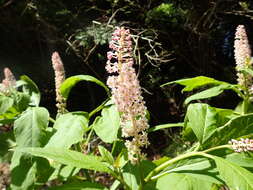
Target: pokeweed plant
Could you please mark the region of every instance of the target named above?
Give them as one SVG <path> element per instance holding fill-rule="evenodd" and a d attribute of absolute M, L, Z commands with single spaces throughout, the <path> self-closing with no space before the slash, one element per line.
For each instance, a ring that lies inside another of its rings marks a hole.
<path fill-rule="evenodd" d="M 218 190 L 227 187 L 232 190 L 253 190 L 253 158 L 251 153 L 253 145 L 252 140 L 246 138 L 252 134 L 253 113 L 249 110 L 250 91 L 246 82 L 235 85 L 202 76 L 190 79 L 185 79 L 174 82 L 186 86 L 184 90 L 189 91 L 207 85 L 212 85 L 213 87 L 188 99 L 187 103 L 194 100 L 211 97 L 220 93 L 225 89 L 232 89 L 244 100 L 242 112 L 212 107 L 207 104 L 197 103 L 189 104 L 183 123 L 165 124 L 149 128 L 145 103 L 141 95 L 141 89 L 133 67 L 134 61 L 132 56 L 131 37 L 130 31 L 122 27 L 115 29 L 109 47 L 113 50 L 107 53 L 108 61 L 105 69 L 111 74 L 106 82 L 112 91 L 101 81 L 89 75 L 77 75 L 65 79 L 62 61 L 57 53 L 53 53 L 52 60 L 56 78 L 56 91 L 58 114 L 55 119 L 51 118 L 48 111 L 44 108 L 39 106 L 39 93 L 38 88 L 28 77 L 24 76 L 14 84 L 3 82 L 4 91 L 1 95 L 1 125 L 9 124 L 13 125 L 11 141 L 6 138 L 0 138 L 1 143 L 7 144 L 11 142 L 11 170 L 12 176 L 11 189 L 29 190 L 36 189 L 62 190 L 67 189 L 79 190 L 84 189 L 104 190 L 108 189 L 113 190 L 119 189 L 132 190 Z M 183 127 L 182 133 L 184 139 L 192 142 L 192 148 L 173 158 L 166 156 L 158 160 L 147 160 L 142 149 L 149 144 L 147 133 L 170 127 Z M 77 112 L 69 112 L 66 104 L 71 88 L 80 81 L 94 82 L 104 88 L 109 97 L 90 113 L 81 111 Z M 244 81 L 251 74 L 251 68 L 238 68 Z M 99 175 L 111 182 L 106 186 L 98 181 Z M 27 101 L 18 101 L 17 94 L 27 97 Z M 103 142 L 98 145 L 96 137 L 97 135 Z M 244 62 L 248 63 L 248 58 L 243 58 Z"/>

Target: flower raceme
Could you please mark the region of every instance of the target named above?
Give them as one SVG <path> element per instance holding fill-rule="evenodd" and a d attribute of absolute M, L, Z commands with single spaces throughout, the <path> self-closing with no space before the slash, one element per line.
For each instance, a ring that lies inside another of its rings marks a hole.
<path fill-rule="evenodd" d="M 245 68 L 249 68 L 252 66 L 251 63 L 250 59 L 251 57 L 251 51 L 248 39 L 245 28 L 243 25 L 238 25 L 237 29 L 236 29 L 234 45 L 234 55 L 236 63 L 236 67 L 238 80 L 238 84 L 242 86 L 251 91 L 253 90 L 252 87 L 252 81 L 253 81 L 251 76 L 247 74 L 242 73 L 241 70 Z"/>
<path fill-rule="evenodd" d="M 247 139 L 249 138 L 245 139 L 241 138 L 241 140 L 237 141 L 239 140 L 232 139 L 230 142 L 229 140 L 229 144 L 231 144 L 234 151 L 240 153 L 238 152 L 242 152 L 253 151 L 253 140 L 251 139 Z"/>
<path fill-rule="evenodd" d="M 141 88 L 137 76 L 133 67 L 134 62 L 132 54 L 132 44 L 130 32 L 122 27 L 120 29 L 118 26 L 112 35 L 112 38 L 109 44 L 109 46 L 112 50 L 107 53 L 108 60 L 106 66 L 106 71 L 112 75 L 108 77 L 107 84 L 110 88 L 112 92 L 112 98 L 117 107 L 117 108 L 120 113 L 120 120 L 122 129 L 122 133 L 123 137 L 128 137 L 133 140 L 126 140 L 125 144 L 128 149 L 129 158 L 134 164 L 145 155 L 141 152 L 141 148 L 145 147 L 149 144 L 146 131 L 149 126 L 145 115 L 147 110 L 145 103 L 141 94 Z"/>
<path fill-rule="evenodd" d="M 52 65 L 54 70 L 55 76 L 55 80 L 56 98 L 56 106 L 58 109 L 58 113 L 65 113 L 66 111 L 66 103 L 65 98 L 61 95 L 60 91 L 60 87 L 63 82 L 64 82 L 65 78 L 65 71 L 64 66 L 60 57 L 57 51 L 52 54 Z"/>
<path fill-rule="evenodd" d="M 5 67 L 7 68 L 4 68 L 4 76 L 5 78 L 2 82 L 3 84 L 6 88 L 13 87 L 16 85 L 16 81 L 15 77 L 9 68 Z"/>
<path fill-rule="evenodd" d="M 5 69 L 4 67 L 4 79 L 2 81 L 2 85 L 0 91 L 7 95 L 8 95 L 11 89 L 15 88 L 16 84 L 16 80 L 15 77 L 10 69 L 6 67 Z"/>

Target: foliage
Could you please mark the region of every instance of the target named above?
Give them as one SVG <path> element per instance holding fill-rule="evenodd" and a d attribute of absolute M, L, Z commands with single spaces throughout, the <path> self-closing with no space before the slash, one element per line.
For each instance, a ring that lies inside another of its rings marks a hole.
<path fill-rule="evenodd" d="M 61 95 L 71 104 L 70 94 L 73 89 L 78 87 L 77 83 L 82 81 L 91 82 L 105 90 L 108 95 L 97 108 L 91 111 L 83 110 L 59 114 L 54 118 L 52 113 L 40 104 L 44 97 L 35 82 L 27 76 L 21 76 L 16 86 L 7 93 L 0 93 L 0 147 L 0 163 L 9 162 L 11 167 L 11 183 L 10 188 L 14 190 L 47 189 L 51 190 L 64 189 L 75 189 L 114 190 L 118 189 L 135 190 L 161 190 L 165 189 L 186 190 L 218 190 L 228 188 L 232 190 L 243 189 L 253 190 L 253 152 L 239 153 L 234 151 L 232 146 L 228 144 L 231 139 L 238 139 L 246 137 L 252 137 L 253 107 L 251 98 L 242 87 L 231 82 L 226 82 L 209 77 L 201 76 L 176 80 L 162 85 L 162 90 L 166 91 L 164 87 L 177 84 L 185 87 L 181 91 L 190 95 L 183 101 L 186 108 L 183 120 L 172 123 L 156 124 L 152 123 L 148 132 L 152 135 L 160 131 L 167 132 L 173 128 L 173 132 L 180 131 L 180 143 L 171 142 L 171 147 L 183 147 L 177 155 L 159 153 L 160 159 L 152 159 L 152 155 L 134 165 L 129 160 L 124 141 L 129 140 L 121 136 L 120 115 L 111 99 L 109 90 L 103 82 L 102 77 L 98 78 L 86 74 L 71 76 L 61 85 Z M 209 38 L 212 34 L 208 29 L 218 25 L 218 14 L 239 14 L 241 9 L 245 10 L 244 16 L 248 14 L 247 10 L 251 7 L 251 3 L 241 2 L 227 2 L 236 7 L 235 12 L 229 13 L 232 8 L 223 8 L 224 13 L 217 8 L 221 5 L 215 2 L 205 6 L 206 0 L 200 3 L 196 1 L 151 1 L 144 6 L 134 1 L 123 0 L 107 1 L 95 1 L 89 0 L 74 6 L 67 6 L 63 1 L 51 2 L 27 1 L 24 8 L 22 3 L 18 2 L 18 9 L 23 11 L 22 14 L 45 27 L 40 32 L 40 27 L 36 28 L 45 40 L 52 43 L 51 37 L 43 35 L 60 33 L 56 41 L 65 44 L 64 48 L 80 57 L 87 67 L 93 72 L 99 70 L 97 65 L 93 68 L 92 63 L 105 58 L 104 51 L 114 25 L 122 25 L 126 19 L 129 25 L 136 33 L 133 37 L 135 44 L 135 55 L 139 68 L 139 74 L 148 90 L 158 89 L 161 82 L 175 78 L 183 73 L 175 72 L 175 68 L 192 68 L 196 70 L 192 73 L 202 73 L 197 60 L 202 60 L 201 56 L 205 57 L 208 51 L 199 54 L 197 47 L 201 47 L 202 52 L 206 44 L 198 46 L 194 42 L 210 43 Z M 237 107 L 230 109 L 217 108 L 201 101 L 221 95 L 225 92 L 232 93 L 240 99 Z M 184 65 L 177 64 L 167 65 L 172 48 L 174 54 Z M 1 0 L 0 7 L 5 7 L 13 1 Z M 240 72 L 252 75 L 253 70 L 245 69 Z M 159 109 L 156 114 L 153 110 L 149 113 L 159 115 L 164 113 Z M 79 101 L 88 102 L 92 99 L 83 99 Z M 157 152 L 164 149 L 168 147 L 158 148 Z M 181 33 L 176 35 L 175 28 Z M 172 29 L 170 35 L 167 29 Z M 199 5 L 203 9 L 196 9 Z M 186 35 L 189 31 L 190 36 Z"/>

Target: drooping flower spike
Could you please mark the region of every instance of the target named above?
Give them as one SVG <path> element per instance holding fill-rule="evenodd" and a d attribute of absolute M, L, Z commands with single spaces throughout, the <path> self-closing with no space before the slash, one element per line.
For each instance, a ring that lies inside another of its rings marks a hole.
<path fill-rule="evenodd" d="M 234 151 L 240 153 L 240 152 L 244 152 L 253 151 L 253 140 L 251 139 L 247 139 L 249 138 L 245 139 L 241 138 L 241 140 L 237 141 L 239 140 L 231 139 L 233 140 L 229 141 L 229 144 L 231 144 Z"/>
<path fill-rule="evenodd" d="M 107 84 L 111 89 L 112 93 L 112 98 L 121 116 L 120 120 L 122 129 L 122 133 L 123 137 L 129 137 L 133 140 L 126 140 L 125 144 L 128 149 L 129 159 L 134 163 L 145 156 L 141 151 L 141 147 L 145 147 L 149 144 L 146 131 L 149 127 L 148 122 L 146 118 L 146 109 L 145 103 L 141 94 L 141 88 L 134 68 L 133 67 L 134 62 L 132 52 L 132 43 L 130 33 L 130 31 L 118 26 L 112 35 L 112 38 L 108 46 L 112 49 L 107 54 L 108 62 L 107 60 L 106 68 L 107 72 L 112 75 L 108 77 Z"/>

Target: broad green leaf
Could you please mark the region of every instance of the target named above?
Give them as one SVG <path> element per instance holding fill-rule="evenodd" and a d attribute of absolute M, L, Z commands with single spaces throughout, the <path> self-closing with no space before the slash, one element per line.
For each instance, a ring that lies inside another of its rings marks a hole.
<path fill-rule="evenodd" d="M 12 158 L 11 163 L 11 167 L 10 165 L 11 171 L 11 189 L 14 190 L 30 190 L 34 189 L 35 182 L 36 178 L 36 172 L 37 172 L 36 168 L 36 164 L 31 158 L 27 158 L 25 155 L 20 152 L 17 152 L 15 151 Z"/>
<path fill-rule="evenodd" d="M 93 170 L 110 173 L 111 171 L 107 167 L 105 163 L 101 162 L 101 157 L 94 156 L 90 155 L 85 155 L 79 152 L 74 151 L 66 149 L 60 148 L 50 147 L 46 147 L 48 148 L 25 148 L 18 150 L 25 153 L 33 154 L 32 155 L 41 157 L 49 159 L 52 163 L 52 160 L 63 164 L 79 168 L 81 168 Z"/>
<path fill-rule="evenodd" d="M 188 107 L 186 116 L 187 120 L 185 123 L 185 127 L 190 127 L 193 131 L 201 144 L 203 144 L 215 131 L 217 127 L 217 113 L 215 109 L 211 107 L 207 104 L 200 104 L 196 103 L 198 104 L 190 104 Z"/>
<path fill-rule="evenodd" d="M 112 105 L 104 107 L 101 114 L 103 116 L 98 116 L 93 123 L 92 126 L 94 129 L 96 133 L 102 140 L 103 141 L 107 143 L 111 143 L 116 140 L 117 140 L 117 137 L 120 125 L 120 118 L 119 114 L 115 105 Z"/>
<path fill-rule="evenodd" d="M 44 145 L 44 140 L 46 132 L 45 133 L 48 123 L 49 113 L 45 108 L 37 107 L 32 107 L 23 112 L 21 116 L 15 121 L 14 126 L 14 133 L 16 141 L 18 148 L 25 147 L 39 147 Z M 30 157 L 26 155 L 21 152 L 16 152 L 16 148 L 11 162 L 11 190 L 27 190 L 34 189 L 34 184 L 37 178 L 36 176 L 37 172 L 37 162 Z"/>
<path fill-rule="evenodd" d="M 49 114 L 47 110 L 45 108 L 39 107 L 31 107 L 26 110 L 14 123 L 14 133 L 18 147 L 40 147 L 44 143 L 43 141 L 45 137 L 46 132 L 45 131 L 48 125 L 49 118 Z"/>
<path fill-rule="evenodd" d="M 183 134 L 185 139 L 192 140 L 189 138 L 194 138 L 192 131 L 193 131 L 196 136 L 201 144 L 202 144 L 209 141 L 208 139 L 210 138 L 217 132 L 218 128 L 224 125 L 229 121 L 234 118 L 238 117 L 239 116 L 232 111 L 234 110 L 225 109 L 221 109 L 209 106 L 208 104 L 196 103 L 194 104 L 190 104 L 187 109 L 187 112 L 185 117 Z"/>
<path fill-rule="evenodd" d="M 0 95 L 0 114 L 3 114 L 9 109 L 13 106 L 14 102 L 14 100 L 12 98 Z"/>
<path fill-rule="evenodd" d="M 239 190 L 253 190 L 253 174 L 247 170 L 237 165 L 222 158 L 214 156 L 214 159 L 216 163 L 217 167 L 218 170 L 221 176 L 228 186 L 229 187 L 232 189 Z"/>
<path fill-rule="evenodd" d="M 78 82 L 82 81 L 86 81 L 93 82 L 99 85 L 105 89 L 108 94 L 109 90 L 105 84 L 101 81 L 92 76 L 86 75 L 75 75 L 77 76 L 73 76 L 66 79 L 62 84 L 60 88 L 60 91 L 63 97 L 67 99 L 69 94 L 71 90 Z"/>
<path fill-rule="evenodd" d="M 112 155 L 108 150 L 101 146 L 98 146 L 99 151 L 104 161 L 105 161 L 111 165 L 115 164 L 114 163 L 114 159 Z"/>
<path fill-rule="evenodd" d="M 202 87 L 208 85 L 215 85 L 226 84 L 225 82 L 219 81 L 212 78 L 207 77 L 203 76 L 198 76 L 198 77 L 183 79 L 170 82 L 167 83 L 162 85 L 162 87 L 166 85 L 169 85 L 174 83 L 179 84 L 185 86 L 185 88 L 181 91 L 191 91 L 200 87 Z"/>
<path fill-rule="evenodd" d="M 57 130 L 56 132 L 50 139 L 46 146 L 47 147 L 53 147 L 70 148 L 71 146 L 72 145 L 77 143 L 83 140 L 83 136 L 86 130 L 87 132 L 88 128 L 88 124 L 87 113 L 86 115 L 75 113 L 68 113 L 66 114 L 60 115 L 60 116 L 56 121 L 53 127 L 53 128 Z"/>
<path fill-rule="evenodd" d="M 232 88 L 230 86 L 232 85 L 228 84 L 221 84 L 221 85 L 213 87 L 208 89 L 195 94 L 187 98 L 186 97 L 185 104 L 187 104 L 191 102 L 191 101 L 196 100 L 204 99 L 214 97 L 220 95 L 224 90 Z"/>
<path fill-rule="evenodd" d="M 166 190 L 170 189 L 177 190 L 207 190 L 211 189 L 212 185 L 212 183 L 208 181 L 202 180 L 199 179 L 193 176 L 183 173 L 170 173 L 172 174 L 168 174 L 162 177 L 157 180 L 156 188 L 159 190 Z"/>
<path fill-rule="evenodd" d="M 24 82 L 23 87 L 23 92 L 24 92 L 30 96 L 31 98 L 31 104 L 37 106 L 39 106 L 41 96 L 40 93 L 39 89 L 35 83 L 27 76 L 25 75 L 23 75 L 20 77 L 23 82 Z"/>
<path fill-rule="evenodd" d="M 225 156 L 225 159 L 237 165 L 245 168 L 250 169 L 252 170 L 253 166 L 253 157 L 249 155 L 246 153 L 231 153 L 233 154 L 229 154 Z"/>
<path fill-rule="evenodd" d="M 229 121 L 223 126 L 218 128 L 216 132 L 212 135 L 210 139 L 206 144 L 207 145 L 216 145 L 227 144 L 229 140 L 241 137 L 242 136 L 252 133 L 253 121 L 253 114 L 248 114 L 246 115 L 238 116 L 234 118 L 233 118 Z"/>
<path fill-rule="evenodd" d="M 165 129 L 175 127 L 183 127 L 184 125 L 184 123 L 168 123 L 170 124 L 166 124 L 158 125 L 154 127 L 148 129 L 148 132 L 153 132 L 161 129 Z"/>
<path fill-rule="evenodd" d="M 206 158 L 189 158 L 191 159 L 184 160 L 167 168 L 158 174 L 155 178 L 166 175 L 167 174 L 174 173 L 178 173 L 185 174 L 189 176 L 191 176 L 197 179 L 206 181 L 211 183 L 222 184 L 222 180 L 221 180 L 217 170 L 214 165 L 213 161 Z"/>
<path fill-rule="evenodd" d="M 84 182 L 75 182 L 64 184 L 63 185 L 49 188 L 48 190 L 109 190 L 105 187 L 104 187 L 101 185 L 97 183 L 93 183 L 86 181 Z"/>

